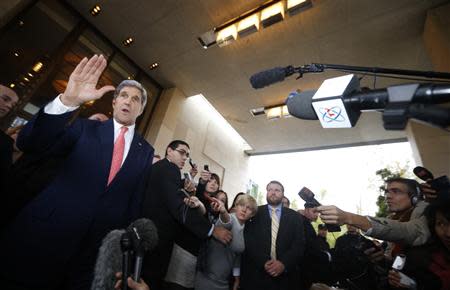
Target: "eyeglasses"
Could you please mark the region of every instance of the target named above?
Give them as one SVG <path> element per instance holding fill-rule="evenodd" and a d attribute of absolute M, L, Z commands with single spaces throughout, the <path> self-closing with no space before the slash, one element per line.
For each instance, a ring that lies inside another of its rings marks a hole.
<path fill-rule="evenodd" d="M 190 155 L 189 152 L 184 151 L 186 150 L 179 149 L 175 149 L 175 151 L 178 151 L 182 156 L 186 156 L 188 159 Z"/>

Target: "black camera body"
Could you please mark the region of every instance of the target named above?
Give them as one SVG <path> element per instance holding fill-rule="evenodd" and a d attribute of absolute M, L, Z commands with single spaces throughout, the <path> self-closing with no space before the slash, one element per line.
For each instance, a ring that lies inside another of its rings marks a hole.
<path fill-rule="evenodd" d="M 448 177 L 449 176 L 444 175 L 437 178 L 434 178 L 433 174 L 427 169 L 423 167 L 419 166 L 418 166 L 413 169 L 414 174 L 419 178 L 429 184 L 433 190 L 435 190 L 439 198 L 450 198 L 450 181 Z"/>

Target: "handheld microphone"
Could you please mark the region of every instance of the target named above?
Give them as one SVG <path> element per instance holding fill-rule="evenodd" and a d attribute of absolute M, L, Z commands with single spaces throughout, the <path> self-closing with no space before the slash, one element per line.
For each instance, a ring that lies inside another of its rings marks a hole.
<path fill-rule="evenodd" d="M 144 218 L 142 218 L 135 221 L 128 227 L 128 231 L 133 233 L 132 236 L 133 246 L 135 253 L 135 258 L 133 278 L 134 281 L 139 282 L 141 274 L 143 260 L 146 252 L 150 251 L 156 247 L 158 240 L 157 228 L 151 220 Z"/>
<path fill-rule="evenodd" d="M 295 68 L 292 66 L 288 66 L 286 67 L 276 67 L 272 69 L 266 70 L 255 74 L 250 77 L 250 82 L 253 88 L 255 89 L 259 89 L 272 84 L 283 81 L 285 77 L 289 76 L 295 73 Z"/>
<path fill-rule="evenodd" d="M 126 229 L 114 230 L 106 235 L 99 250 L 94 272 L 94 277 L 91 290 L 108 290 L 113 289 L 116 282 L 115 274 L 122 271 L 124 273 L 129 270 L 131 265 L 129 259 L 123 259 L 122 250 L 122 236 L 127 233 L 128 239 L 125 249 L 129 249 L 128 256 L 131 257 L 130 252 L 134 250 L 136 257 L 134 265 L 133 279 L 138 282 L 140 279 L 143 258 L 146 252 L 155 248 L 158 242 L 157 228 L 151 220 L 142 218 L 135 221 Z M 127 270 L 121 269 L 123 264 L 128 268 Z M 122 277 L 126 277 L 124 274 Z"/>
<path fill-rule="evenodd" d="M 131 251 L 133 249 L 132 242 L 130 235 L 130 232 L 127 231 L 121 235 L 120 244 L 122 252 L 122 290 L 127 290 L 128 288 L 127 282 L 126 282 L 129 276 L 130 271 L 130 267 Z"/>

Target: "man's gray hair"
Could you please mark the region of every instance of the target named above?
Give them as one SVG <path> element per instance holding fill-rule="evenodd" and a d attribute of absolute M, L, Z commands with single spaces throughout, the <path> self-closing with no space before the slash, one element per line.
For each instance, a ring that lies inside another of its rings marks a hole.
<path fill-rule="evenodd" d="M 142 84 L 134 80 L 123 80 L 116 88 L 114 94 L 114 100 L 118 96 L 121 90 L 125 87 L 134 87 L 140 90 L 142 96 L 141 101 L 143 108 L 145 108 L 147 101 L 147 92 L 143 86 L 142 85 Z"/>

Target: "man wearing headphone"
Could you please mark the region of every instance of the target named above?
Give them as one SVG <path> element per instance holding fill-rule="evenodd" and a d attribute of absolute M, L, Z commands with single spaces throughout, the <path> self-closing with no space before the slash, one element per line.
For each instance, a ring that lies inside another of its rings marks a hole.
<path fill-rule="evenodd" d="M 416 246 L 424 244 L 430 236 L 430 232 L 428 228 L 427 221 L 424 215 L 424 210 L 429 204 L 422 200 L 418 183 L 414 179 L 398 178 L 393 178 L 386 182 L 385 198 L 390 215 L 386 218 L 363 216 L 344 211 L 334 206 L 321 206 L 317 208 L 324 223 L 341 225 L 346 224 L 354 226 L 364 231 L 364 234 L 374 238 L 393 242 L 398 245 L 409 246 Z"/>

